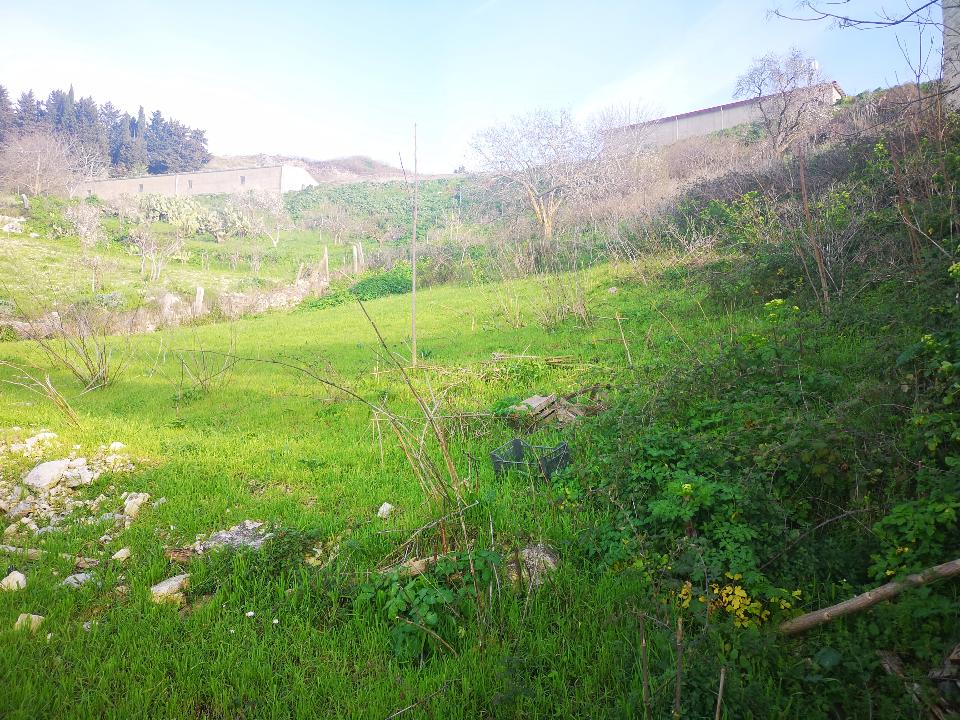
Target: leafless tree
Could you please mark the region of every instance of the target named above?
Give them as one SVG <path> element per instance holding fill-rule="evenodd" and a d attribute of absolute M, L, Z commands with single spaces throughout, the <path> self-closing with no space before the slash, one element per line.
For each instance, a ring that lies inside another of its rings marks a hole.
<path fill-rule="evenodd" d="M 480 159 L 483 170 L 491 175 L 495 190 L 519 193 L 535 217 L 545 245 L 552 240 L 559 211 L 563 205 L 596 180 L 598 159 L 603 146 L 596 138 L 581 128 L 567 111 L 553 112 L 541 110 L 515 117 L 505 124 L 482 131 L 474 138 L 473 147 Z"/>
<path fill-rule="evenodd" d="M 927 24 L 934 22 L 930 12 L 941 5 L 941 0 L 924 0 L 920 2 L 905 2 L 899 11 L 893 12 L 883 7 L 877 8 L 871 17 L 855 17 L 851 14 L 843 12 L 842 9 L 851 7 L 850 0 L 802 0 L 796 4 L 796 12 L 785 12 L 777 7 L 772 14 L 785 19 L 810 22 L 823 21 L 834 22 L 840 27 L 880 28 L 904 25 Z"/>
<path fill-rule="evenodd" d="M 290 229 L 292 225 L 281 195 L 269 192 L 258 192 L 252 191 L 242 196 L 238 201 L 238 205 L 255 233 L 267 235 L 275 248 L 279 243 L 281 231 Z"/>
<path fill-rule="evenodd" d="M 74 160 L 68 143 L 49 131 L 43 130 L 16 137 L 0 149 L 0 185 L 9 190 L 34 196 L 45 194 L 73 194 L 79 178 L 74 168 Z"/>
<path fill-rule="evenodd" d="M 69 221 L 73 224 L 81 243 L 83 249 L 91 249 L 102 239 L 101 212 L 98 206 L 84 202 L 68 206 L 64 214 Z"/>
<path fill-rule="evenodd" d="M 145 274 L 147 261 L 150 265 L 149 277 L 151 281 L 159 280 L 165 263 L 182 248 L 183 242 L 179 234 L 171 236 L 160 237 L 145 224 L 141 224 L 132 230 L 129 236 L 130 241 L 141 257 L 141 274 Z"/>
<path fill-rule="evenodd" d="M 738 79 L 735 97 L 756 99 L 763 124 L 768 132 L 771 145 L 778 154 L 782 155 L 798 142 L 806 137 L 829 116 L 828 88 L 824 86 L 823 77 L 815 60 L 804 55 L 800 50 L 793 48 L 784 56 L 772 53 L 756 59 L 748 70 Z"/>

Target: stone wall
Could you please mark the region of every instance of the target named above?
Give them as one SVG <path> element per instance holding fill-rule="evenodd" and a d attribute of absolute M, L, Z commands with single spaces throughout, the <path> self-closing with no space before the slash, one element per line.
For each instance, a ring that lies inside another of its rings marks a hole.
<path fill-rule="evenodd" d="M 287 165 L 155 175 L 84 182 L 80 189 L 80 194 L 86 196 L 94 195 L 105 200 L 112 200 L 124 196 L 135 197 L 142 194 L 156 194 L 166 196 L 191 196 L 209 194 L 240 194 L 251 191 L 287 192 L 318 184 L 307 171 L 300 167 Z"/>
<path fill-rule="evenodd" d="M 944 35 L 943 40 L 943 75 L 944 87 L 948 93 L 948 101 L 955 107 L 960 108 L 960 0 L 943 0 Z"/>
<path fill-rule="evenodd" d="M 654 120 L 643 127 L 642 131 L 647 141 L 655 146 L 665 146 L 688 138 L 707 135 L 761 119 L 760 100 L 754 98 Z M 832 105 L 841 100 L 842 94 L 834 83 L 824 83 L 821 87 L 823 92 L 823 102 Z"/>

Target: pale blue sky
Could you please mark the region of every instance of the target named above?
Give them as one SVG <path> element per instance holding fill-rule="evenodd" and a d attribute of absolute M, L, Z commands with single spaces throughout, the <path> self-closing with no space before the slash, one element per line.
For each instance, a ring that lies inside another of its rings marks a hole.
<path fill-rule="evenodd" d="M 854 93 L 911 77 L 894 32 L 844 30 L 767 18 L 767 11 L 778 4 L 790 9 L 793 0 L 676 0 L 672 2 L 536 0 L 355 0 L 351 2 L 214 0 L 110 0 L 22 2 L 3 0 L 4 40 L 0 45 L 0 80 L 15 96 L 31 86 L 43 97 L 53 88 L 74 84 L 77 94 L 108 100 L 134 113 L 140 104 L 207 130 L 211 150 L 218 154 L 281 153 L 320 158 L 362 153 L 394 164 L 399 150 L 409 163 L 413 122 L 419 125 L 421 166 L 427 171 L 448 172 L 469 159 L 469 140 L 477 130 L 526 110 L 568 108 L 582 118 L 610 104 L 639 103 L 657 114 L 677 113 L 730 100 L 736 79 L 753 57 L 795 45 L 818 59 L 826 75 Z M 917 32 L 907 29 L 899 37 L 916 53 Z M 877 2 L 853 0 L 854 8 L 876 8 Z M 888 0 L 888 8 L 902 7 L 902 0 Z"/>

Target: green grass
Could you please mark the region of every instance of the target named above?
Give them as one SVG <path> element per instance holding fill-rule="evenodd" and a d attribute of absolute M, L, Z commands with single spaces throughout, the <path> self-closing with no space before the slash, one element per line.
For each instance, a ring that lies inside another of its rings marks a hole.
<path fill-rule="evenodd" d="M 312 312 L 297 312 L 134 338 L 132 364 L 115 386 L 85 394 L 61 372 L 52 375 L 82 417 L 82 429 L 74 429 L 43 400 L 7 385 L 0 396 L 0 427 L 49 428 L 60 434 L 60 457 L 75 443 L 86 453 L 99 444 L 121 440 L 138 462 L 134 474 L 103 477 L 79 494 L 110 496 L 103 510 L 119 510 L 122 491 L 146 491 L 167 503 L 144 510 L 133 526 L 101 551 L 97 542 L 104 525 L 80 525 L 44 540 L 44 549 L 104 557 L 125 545 L 134 551 L 128 565 L 96 571 L 103 587 L 71 590 L 58 585 L 71 567 L 55 556 L 16 564 L 30 579 L 26 591 L 0 594 L 0 667 L 5 681 L 0 706 L 3 717 L 383 717 L 439 690 L 428 706 L 444 717 L 586 715 L 599 703 L 612 710 L 638 691 L 637 673 L 623 664 L 625 638 L 616 617 L 618 605 L 631 599 L 631 582 L 618 577 L 589 578 L 567 562 L 555 576 L 553 587 L 526 599 L 508 588 L 483 627 L 468 623 L 454 655 L 441 652 L 422 666 L 394 658 L 386 625 L 290 575 L 275 576 L 256 570 L 257 559 L 242 555 L 224 565 L 214 601 L 186 617 L 149 601 L 149 586 L 179 571 L 162 551 L 249 517 L 315 533 L 321 538 L 345 538 L 336 576 L 347 585 L 374 567 L 412 530 L 435 516 L 384 423 L 383 454 L 368 408 L 337 396 L 309 378 L 274 365 L 246 362 L 235 366 L 224 385 L 206 394 L 181 391 L 173 348 L 226 350 L 235 335 L 238 355 L 315 364 L 374 401 L 384 397 L 396 412 L 416 413 L 409 392 L 378 356 L 377 340 L 356 304 Z M 444 410 L 483 411 L 505 396 L 567 391 L 624 374 L 626 361 L 615 323 L 605 319 L 620 311 L 636 363 L 648 368 L 683 359 L 689 345 L 750 324 L 750 315 L 706 317 L 689 289 L 639 283 L 625 271 L 603 267 L 585 276 L 594 323 L 582 328 L 569 319 L 545 330 L 534 321 L 543 297 L 533 284 L 434 288 L 419 295 L 419 345 L 429 367 L 413 374 L 424 393 L 448 391 Z M 455 459 L 483 501 L 483 513 L 470 516 L 471 527 L 486 528 L 492 522 L 499 552 L 541 537 L 561 548 L 571 534 L 571 520 L 519 477 L 495 482 L 487 456 L 514 432 L 501 420 L 480 417 L 455 430 Z M 368 307 L 394 352 L 407 356 L 409 296 L 372 301 Z M 489 362 L 493 352 L 571 357 L 571 364 L 554 366 L 532 361 Z M 37 636 L 8 632 L 21 611 L 47 617 Z M 46 364 L 26 343 L 0 345 L 2 358 Z M 515 328 L 500 309 L 505 298 L 515 298 L 525 319 Z M 31 463 L 4 457 L 2 476 L 16 479 Z M 394 518 L 379 522 L 375 509 L 386 500 L 399 508 Z M 110 593 L 122 574 L 132 591 L 125 599 Z M 544 430 L 537 439 L 557 441 L 556 430 Z M 682 343 L 660 310 L 686 335 Z M 98 623 L 90 633 L 80 627 L 88 619 Z"/>
<path fill-rule="evenodd" d="M 74 236 L 31 238 L 26 234 L 0 234 L 0 298 L 14 298 L 26 309 L 33 311 L 109 293 L 118 293 L 126 307 L 139 305 L 151 291 L 162 289 L 191 296 L 198 285 L 203 286 L 211 299 L 222 292 L 248 290 L 255 286 L 272 286 L 292 283 L 302 262 L 307 265 L 319 263 L 323 251 L 319 233 L 307 231 L 283 232 L 276 248 L 265 238 L 230 238 L 220 245 L 208 237 L 192 237 L 185 242 L 183 256 L 169 260 L 158 283 L 152 283 L 140 274 L 140 259 L 118 241 L 103 240 L 92 251 L 84 252 Z M 331 272 L 343 267 L 351 258 L 350 246 L 330 244 L 329 248 Z M 92 290 L 93 269 L 90 261 L 98 262 L 96 292 Z M 154 232 L 168 233 L 173 231 L 161 223 L 154 223 Z M 108 233 L 116 232 L 116 220 L 109 220 L 104 224 Z M 252 254 L 260 257 L 259 270 L 255 272 L 250 263 Z"/>

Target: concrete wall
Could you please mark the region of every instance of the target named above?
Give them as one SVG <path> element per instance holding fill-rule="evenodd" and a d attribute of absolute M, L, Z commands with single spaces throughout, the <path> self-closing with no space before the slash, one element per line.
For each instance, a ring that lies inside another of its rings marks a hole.
<path fill-rule="evenodd" d="M 310 186 L 317 185 L 317 181 L 312 177 L 308 171 L 301 167 L 290 165 L 282 165 L 281 170 L 280 191 L 283 193 L 294 191 L 298 191 Z"/>
<path fill-rule="evenodd" d="M 240 194 L 251 191 L 286 192 L 317 184 L 305 169 L 294 166 L 275 165 L 275 166 L 146 176 L 95 181 L 84 183 L 79 190 L 81 195 L 95 195 L 105 200 L 112 200 L 124 195 L 133 197 L 143 194 L 155 194 L 167 196 L 191 196 L 207 194 Z"/>
<path fill-rule="evenodd" d="M 960 108 L 960 0 L 943 0 L 944 35 L 943 40 L 943 75 L 944 87 L 949 93 L 947 100 L 956 108 Z"/>
<path fill-rule="evenodd" d="M 652 121 L 644 131 L 652 144 L 656 146 L 664 146 L 687 138 L 706 135 L 735 127 L 743 124 L 761 120 L 760 99 L 749 99 Z M 842 94 L 832 83 L 823 86 L 824 101 L 832 105 L 841 99 Z"/>

